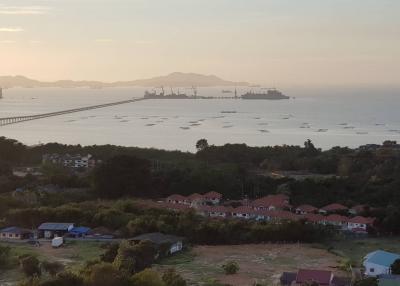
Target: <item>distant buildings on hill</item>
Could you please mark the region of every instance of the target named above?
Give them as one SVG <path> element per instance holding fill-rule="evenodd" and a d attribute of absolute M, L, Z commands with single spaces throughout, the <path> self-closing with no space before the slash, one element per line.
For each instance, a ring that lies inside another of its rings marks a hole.
<path fill-rule="evenodd" d="M 72 155 L 68 154 L 60 154 L 54 153 L 56 154 L 46 154 L 42 156 L 42 163 L 45 164 L 54 164 L 59 165 L 65 167 L 76 169 L 81 168 L 85 169 L 94 168 L 97 164 L 101 162 L 102 161 L 97 160 L 90 154 L 84 155 L 76 154 Z"/>

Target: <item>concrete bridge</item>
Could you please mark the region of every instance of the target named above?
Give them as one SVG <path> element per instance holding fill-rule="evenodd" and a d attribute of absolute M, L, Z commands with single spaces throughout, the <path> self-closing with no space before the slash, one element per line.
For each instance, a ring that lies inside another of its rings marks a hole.
<path fill-rule="evenodd" d="M 20 116 L 1 118 L 0 119 L 0 126 L 3 126 L 28 121 L 35 120 L 43 118 L 57 116 L 62 115 L 79 112 L 95 109 L 108 107 L 118 105 L 136 102 L 138 101 L 145 100 L 145 98 L 137 98 L 135 99 L 127 100 L 109 103 L 84 107 L 65 110 L 55 112 L 39 114 L 34 115 Z"/>

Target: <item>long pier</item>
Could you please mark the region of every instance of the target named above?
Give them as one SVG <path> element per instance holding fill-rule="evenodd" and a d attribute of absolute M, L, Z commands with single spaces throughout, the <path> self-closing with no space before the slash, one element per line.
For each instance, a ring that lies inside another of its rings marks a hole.
<path fill-rule="evenodd" d="M 85 111 L 102 108 L 118 105 L 136 102 L 138 101 L 145 100 L 145 98 L 135 98 L 137 99 L 133 99 L 115 102 L 97 105 L 89 106 L 78 108 L 71 109 L 48 113 L 38 114 L 34 115 L 20 116 L 1 118 L 0 119 L 0 126 L 2 126 L 14 124 L 22 122 L 40 119 L 50 117 L 58 116 L 73 113 Z"/>

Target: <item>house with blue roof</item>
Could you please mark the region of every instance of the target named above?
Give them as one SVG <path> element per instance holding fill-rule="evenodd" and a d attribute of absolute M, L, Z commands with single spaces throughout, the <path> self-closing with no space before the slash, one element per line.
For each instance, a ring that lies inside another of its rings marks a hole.
<path fill-rule="evenodd" d="M 364 258 L 363 265 L 365 269 L 365 275 L 374 277 L 385 274 L 390 274 L 391 270 L 391 265 L 398 259 L 400 259 L 400 254 L 393 253 L 381 250 L 377 250 L 368 254 Z"/>

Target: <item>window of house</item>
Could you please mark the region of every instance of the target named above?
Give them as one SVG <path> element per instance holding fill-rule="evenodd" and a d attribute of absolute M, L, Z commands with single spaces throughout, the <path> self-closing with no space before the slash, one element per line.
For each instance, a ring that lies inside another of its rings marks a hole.
<path fill-rule="evenodd" d="M 374 272 L 374 268 L 370 268 L 370 272 L 374 273 L 372 272 Z"/>

